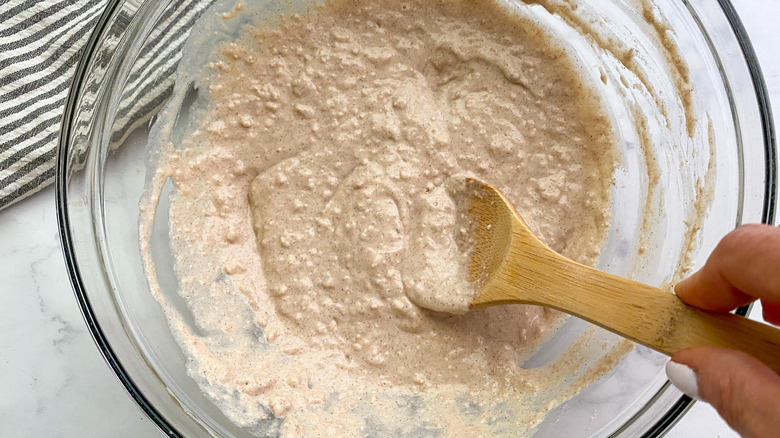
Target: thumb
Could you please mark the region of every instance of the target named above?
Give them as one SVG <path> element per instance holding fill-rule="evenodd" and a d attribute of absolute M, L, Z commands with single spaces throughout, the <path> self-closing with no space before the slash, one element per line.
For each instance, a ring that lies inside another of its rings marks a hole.
<path fill-rule="evenodd" d="M 667 373 L 673 384 L 689 395 L 710 403 L 720 414 L 729 425 L 746 438 L 757 438 L 776 437 L 780 428 L 780 417 L 778 413 L 778 401 L 780 401 L 780 376 L 757 360 L 741 352 L 725 349 L 705 347 L 696 347 L 683 350 L 674 355 L 667 365 Z"/>

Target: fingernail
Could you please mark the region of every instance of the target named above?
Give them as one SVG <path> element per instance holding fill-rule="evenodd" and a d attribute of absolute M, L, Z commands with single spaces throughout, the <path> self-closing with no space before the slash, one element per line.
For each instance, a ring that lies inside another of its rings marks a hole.
<path fill-rule="evenodd" d="M 682 392 L 688 396 L 697 400 L 701 400 L 699 393 L 697 375 L 694 370 L 687 366 L 670 360 L 666 365 L 666 374 L 673 385 Z"/>

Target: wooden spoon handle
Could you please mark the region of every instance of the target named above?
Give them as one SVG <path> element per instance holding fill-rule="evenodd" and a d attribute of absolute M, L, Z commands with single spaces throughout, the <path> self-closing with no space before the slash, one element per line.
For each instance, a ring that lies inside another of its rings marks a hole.
<path fill-rule="evenodd" d="M 657 288 L 593 269 L 562 257 L 543 245 L 521 244 L 510 248 L 508 258 L 514 262 L 506 265 L 489 282 L 472 304 L 476 306 L 510 303 L 529 303 L 545 305 L 581 318 L 660 352 L 671 355 L 684 348 L 698 346 L 722 347 L 742 351 L 760 360 L 780 374 L 780 329 L 732 314 L 709 312 L 686 305 L 675 295 Z"/>
<path fill-rule="evenodd" d="M 698 346 L 719 347 L 740 350 L 760 360 L 780 374 L 780 329 L 733 314 L 703 311 L 685 304 L 674 294 L 643 284 L 599 271 L 565 260 L 568 264 L 576 265 L 576 269 L 562 269 L 560 281 L 570 289 L 569 298 L 576 294 L 586 297 L 587 302 L 577 303 L 570 299 L 564 300 L 551 298 L 549 305 L 580 317 L 670 356 L 683 348 Z"/>

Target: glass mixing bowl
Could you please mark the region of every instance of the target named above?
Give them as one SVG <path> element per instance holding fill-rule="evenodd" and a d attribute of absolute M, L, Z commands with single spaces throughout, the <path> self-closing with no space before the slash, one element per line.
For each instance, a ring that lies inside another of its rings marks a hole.
<path fill-rule="evenodd" d="M 150 290 L 139 249 L 139 203 L 155 164 L 155 120 L 173 115 L 172 138 L 189 128 L 188 112 L 204 98 L 187 76 L 189 71 L 207 63 L 212 49 L 202 46 L 204 32 L 210 45 L 231 37 L 241 22 L 230 22 L 233 5 L 212 0 L 169 1 L 110 1 L 87 45 L 68 98 L 60 141 L 56 183 L 60 233 L 70 278 L 88 326 L 102 354 L 130 394 L 166 435 L 174 437 L 240 437 L 257 436 L 229 421 L 187 373 L 185 355 L 171 333 L 163 311 Z M 690 69 L 696 115 L 707 122 L 694 143 L 650 129 L 659 192 L 650 181 L 646 151 L 637 145 L 636 127 L 617 88 L 634 80 L 615 62 L 615 54 L 588 48 L 588 40 L 539 6 L 534 10 L 567 40 L 566 49 L 590 71 L 616 126 L 622 163 L 613 183 L 612 225 L 599 262 L 601 268 L 659 285 L 673 281 L 689 244 L 694 244 L 689 256 L 693 266 L 700 266 L 721 236 L 742 223 L 774 223 L 777 176 L 774 129 L 765 85 L 747 35 L 728 0 L 658 0 L 652 8 L 641 2 L 646 16 L 663 15 L 670 30 L 659 26 L 649 31 L 675 39 L 678 53 Z M 665 357 L 637 346 L 612 370 L 550 413 L 535 436 L 659 436 L 665 433 L 693 403 L 670 385 L 663 371 Z M 186 313 L 186 306 L 178 296 L 167 244 L 165 196 L 161 199 L 150 243 L 159 282 L 170 305 Z M 652 42 L 634 28 L 625 3 L 609 0 L 591 0 L 580 8 L 605 12 L 609 20 L 623 21 L 610 30 L 640 48 Z M 523 366 L 537 366 L 559 353 L 586 325 L 573 318 Z M 687 241 L 687 213 L 708 209 L 700 224 L 700 231 Z M 650 75 L 643 79 L 662 88 L 669 77 Z M 645 206 L 653 207 L 651 223 L 643 224 Z M 599 331 L 598 342 L 613 342 L 615 338 Z M 700 201 L 703 187 L 710 203 Z M 274 1 L 255 4 L 272 8 Z M 506 0 L 510 7 L 528 7 Z"/>

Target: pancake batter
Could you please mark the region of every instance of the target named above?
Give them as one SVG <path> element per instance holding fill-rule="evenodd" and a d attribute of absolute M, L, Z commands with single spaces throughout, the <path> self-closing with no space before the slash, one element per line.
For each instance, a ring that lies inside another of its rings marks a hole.
<path fill-rule="evenodd" d="M 246 31 L 244 39 L 221 47 L 208 92 L 214 105 L 200 127 L 162 155 L 155 185 L 171 178 L 177 190 L 171 199 L 170 225 L 180 292 L 196 320 L 193 328 L 172 317 L 172 327 L 189 358 L 190 373 L 230 419 L 262 436 L 283 432 L 283 436 L 516 436 L 529 433 L 561 399 L 538 402 L 539 395 L 566 379 L 565 369 L 522 369 L 519 365 L 557 325 L 561 315 L 535 306 L 504 306 L 478 310 L 448 309 L 458 315 L 430 312 L 409 300 L 436 286 L 425 271 L 453 268 L 447 261 L 458 256 L 458 231 L 450 219 L 453 206 L 441 187 L 450 176 L 468 174 L 488 182 L 504 192 L 543 241 L 562 254 L 581 263 L 594 264 L 609 224 L 609 187 L 614 166 L 614 138 L 610 123 L 569 56 L 536 24 L 513 16 L 493 1 L 354 1 L 331 1 L 311 14 L 286 20 L 274 28 L 260 26 Z M 422 259 L 411 256 L 422 248 L 430 255 Z"/>

